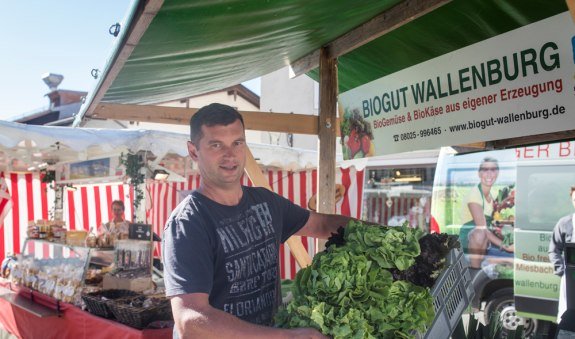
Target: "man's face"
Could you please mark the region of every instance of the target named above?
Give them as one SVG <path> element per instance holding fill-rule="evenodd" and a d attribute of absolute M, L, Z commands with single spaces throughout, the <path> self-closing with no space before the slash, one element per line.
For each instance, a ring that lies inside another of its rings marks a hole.
<path fill-rule="evenodd" d="M 495 182 L 497 178 L 499 171 L 498 166 L 496 163 L 490 162 L 484 162 L 479 169 L 479 177 L 481 181 L 481 185 L 482 184 L 486 186 L 492 186 Z"/>
<path fill-rule="evenodd" d="M 571 194 L 571 200 L 574 207 L 575 207 L 575 192 L 574 190 Z"/>
<path fill-rule="evenodd" d="M 202 126 L 202 137 L 195 146 L 192 142 L 188 142 L 188 150 L 191 157 L 198 165 L 202 179 L 207 183 L 219 187 L 225 187 L 231 184 L 238 184 L 244 172 L 245 160 L 246 155 L 245 134 L 244 129 L 240 120 L 236 120 L 235 122 L 225 126 L 221 125 L 207 126 Z"/>
<path fill-rule="evenodd" d="M 121 206 L 117 204 L 113 204 L 112 207 L 112 211 L 115 219 L 119 219 L 123 218 L 124 210 Z"/>

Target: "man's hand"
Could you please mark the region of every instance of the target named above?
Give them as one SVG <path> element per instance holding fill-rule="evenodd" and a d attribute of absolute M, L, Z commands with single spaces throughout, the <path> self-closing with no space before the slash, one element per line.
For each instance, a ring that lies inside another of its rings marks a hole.
<path fill-rule="evenodd" d="M 300 339 L 329 339 L 329 337 L 322 334 L 320 332 L 315 329 L 311 328 L 297 328 L 295 329 L 291 329 L 290 332 L 290 336 L 295 339 L 295 338 Z"/>
<path fill-rule="evenodd" d="M 263 326 L 250 323 L 242 320 L 230 314 L 211 306 L 208 299 L 210 295 L 203 293 L 192 293 L 175 296 L 171 298 L 172 310 L 175 322 L 175 327 L 178 334 L 181 339 L 193 338 L 212 338 L 217 339 L 221 338 L 248 339 L 269 339 L 273 338 L 282 339 L 330 339 L 313 328 L 306 328 L 286 329 Z"/>
<path fill-rule="evenodd" d="M 507 252 L 512 253 L 514 252 L 514 244 L 510 244 L 512 245 L 502 245 L 502 249 Z"/>
<path fill-rule="evenodd" d="M 311 212 L 310 216 L 307 222 L 295 235 L 313 237 L 321 239 L 328 239 L 332 233 L 337 233 L 337 229 L 341 226 L 345 227 L 351 218 L 346 216 L 326 214 Z"/>

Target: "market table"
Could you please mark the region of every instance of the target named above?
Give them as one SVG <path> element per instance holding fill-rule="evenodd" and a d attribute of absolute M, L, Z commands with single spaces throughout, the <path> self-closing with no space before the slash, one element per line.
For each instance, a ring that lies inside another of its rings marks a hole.
<path fill-rule="evenodd" d="M 150 329 L 138 330 L 111 320 L 105 319 L 91 314 L 73 305 L 61 302 L 57 303 L 54 299 L 44 296 L 37 292 L 32 292 L 34 301 L 30 299 L 31 294 L 28 289 L 17 287 L 2 278 L 0 282 L 0 325 L 7 331 L 20 338 L 119 338 L 128 339 L 151 338 L 172 338 L 172 327 L 160 329 Z M 26 307 L 32 303 L 38 305 L 36 309 L 25 310 L 22 306 Z"/>

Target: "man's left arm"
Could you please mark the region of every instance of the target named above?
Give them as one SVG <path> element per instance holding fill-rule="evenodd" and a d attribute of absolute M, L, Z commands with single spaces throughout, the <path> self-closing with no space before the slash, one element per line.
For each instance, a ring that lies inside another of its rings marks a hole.
<path fill-rule="evenodd" d="M 318 213 L 311 211 L 307 223 L 295 234 L 299 236 L 306 236 L 324 239 L 328 239 L 332 233 L 337 233 L 338 227 L 345 227 L 350 220 L 357 220 L 347 216 Z"/>

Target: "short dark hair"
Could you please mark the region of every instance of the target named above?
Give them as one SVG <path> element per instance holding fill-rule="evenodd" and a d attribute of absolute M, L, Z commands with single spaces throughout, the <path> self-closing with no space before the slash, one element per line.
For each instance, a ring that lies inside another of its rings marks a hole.
<path fill-rule="evenodd" d="M 245 128 L 243 118 L 239 112 L 234 108 L 230 106 L 218 103 L 213 103 L 199 109 L 190 119 L 190 140 L 195 146 L 202 137 L 202 126 L 207 126 L 209 127 L 217 125 L 221 125 L 225 126 L 234 123 L 237 119 L 241 122 L 243 127 Z"/>
<path fill-rule="evenodd" d="M 494 163 L 497 169 L 499 169 L 498 159 L 491 157 L 488 156 L 483 159 L 480 164 L 479 169 L 480 170 L 482 169 L 484 164 L 489 162 L 490 163 Z"/>
<path fill-rule="evenodd" d="M 570 191 L 570 197 L 573 193 L 574 191 L 575 193 L 575 186 L 571 186 Z"/>
<path fill-rule="evenodd" d="M 115 205 L 115 204 L 121 207 L 123 211 L 124 209 L 125 211 L 125 206 L 123 201 L 121 200 L 114 200 L 113 202 L 112 200 L 111 206 Z"/>

